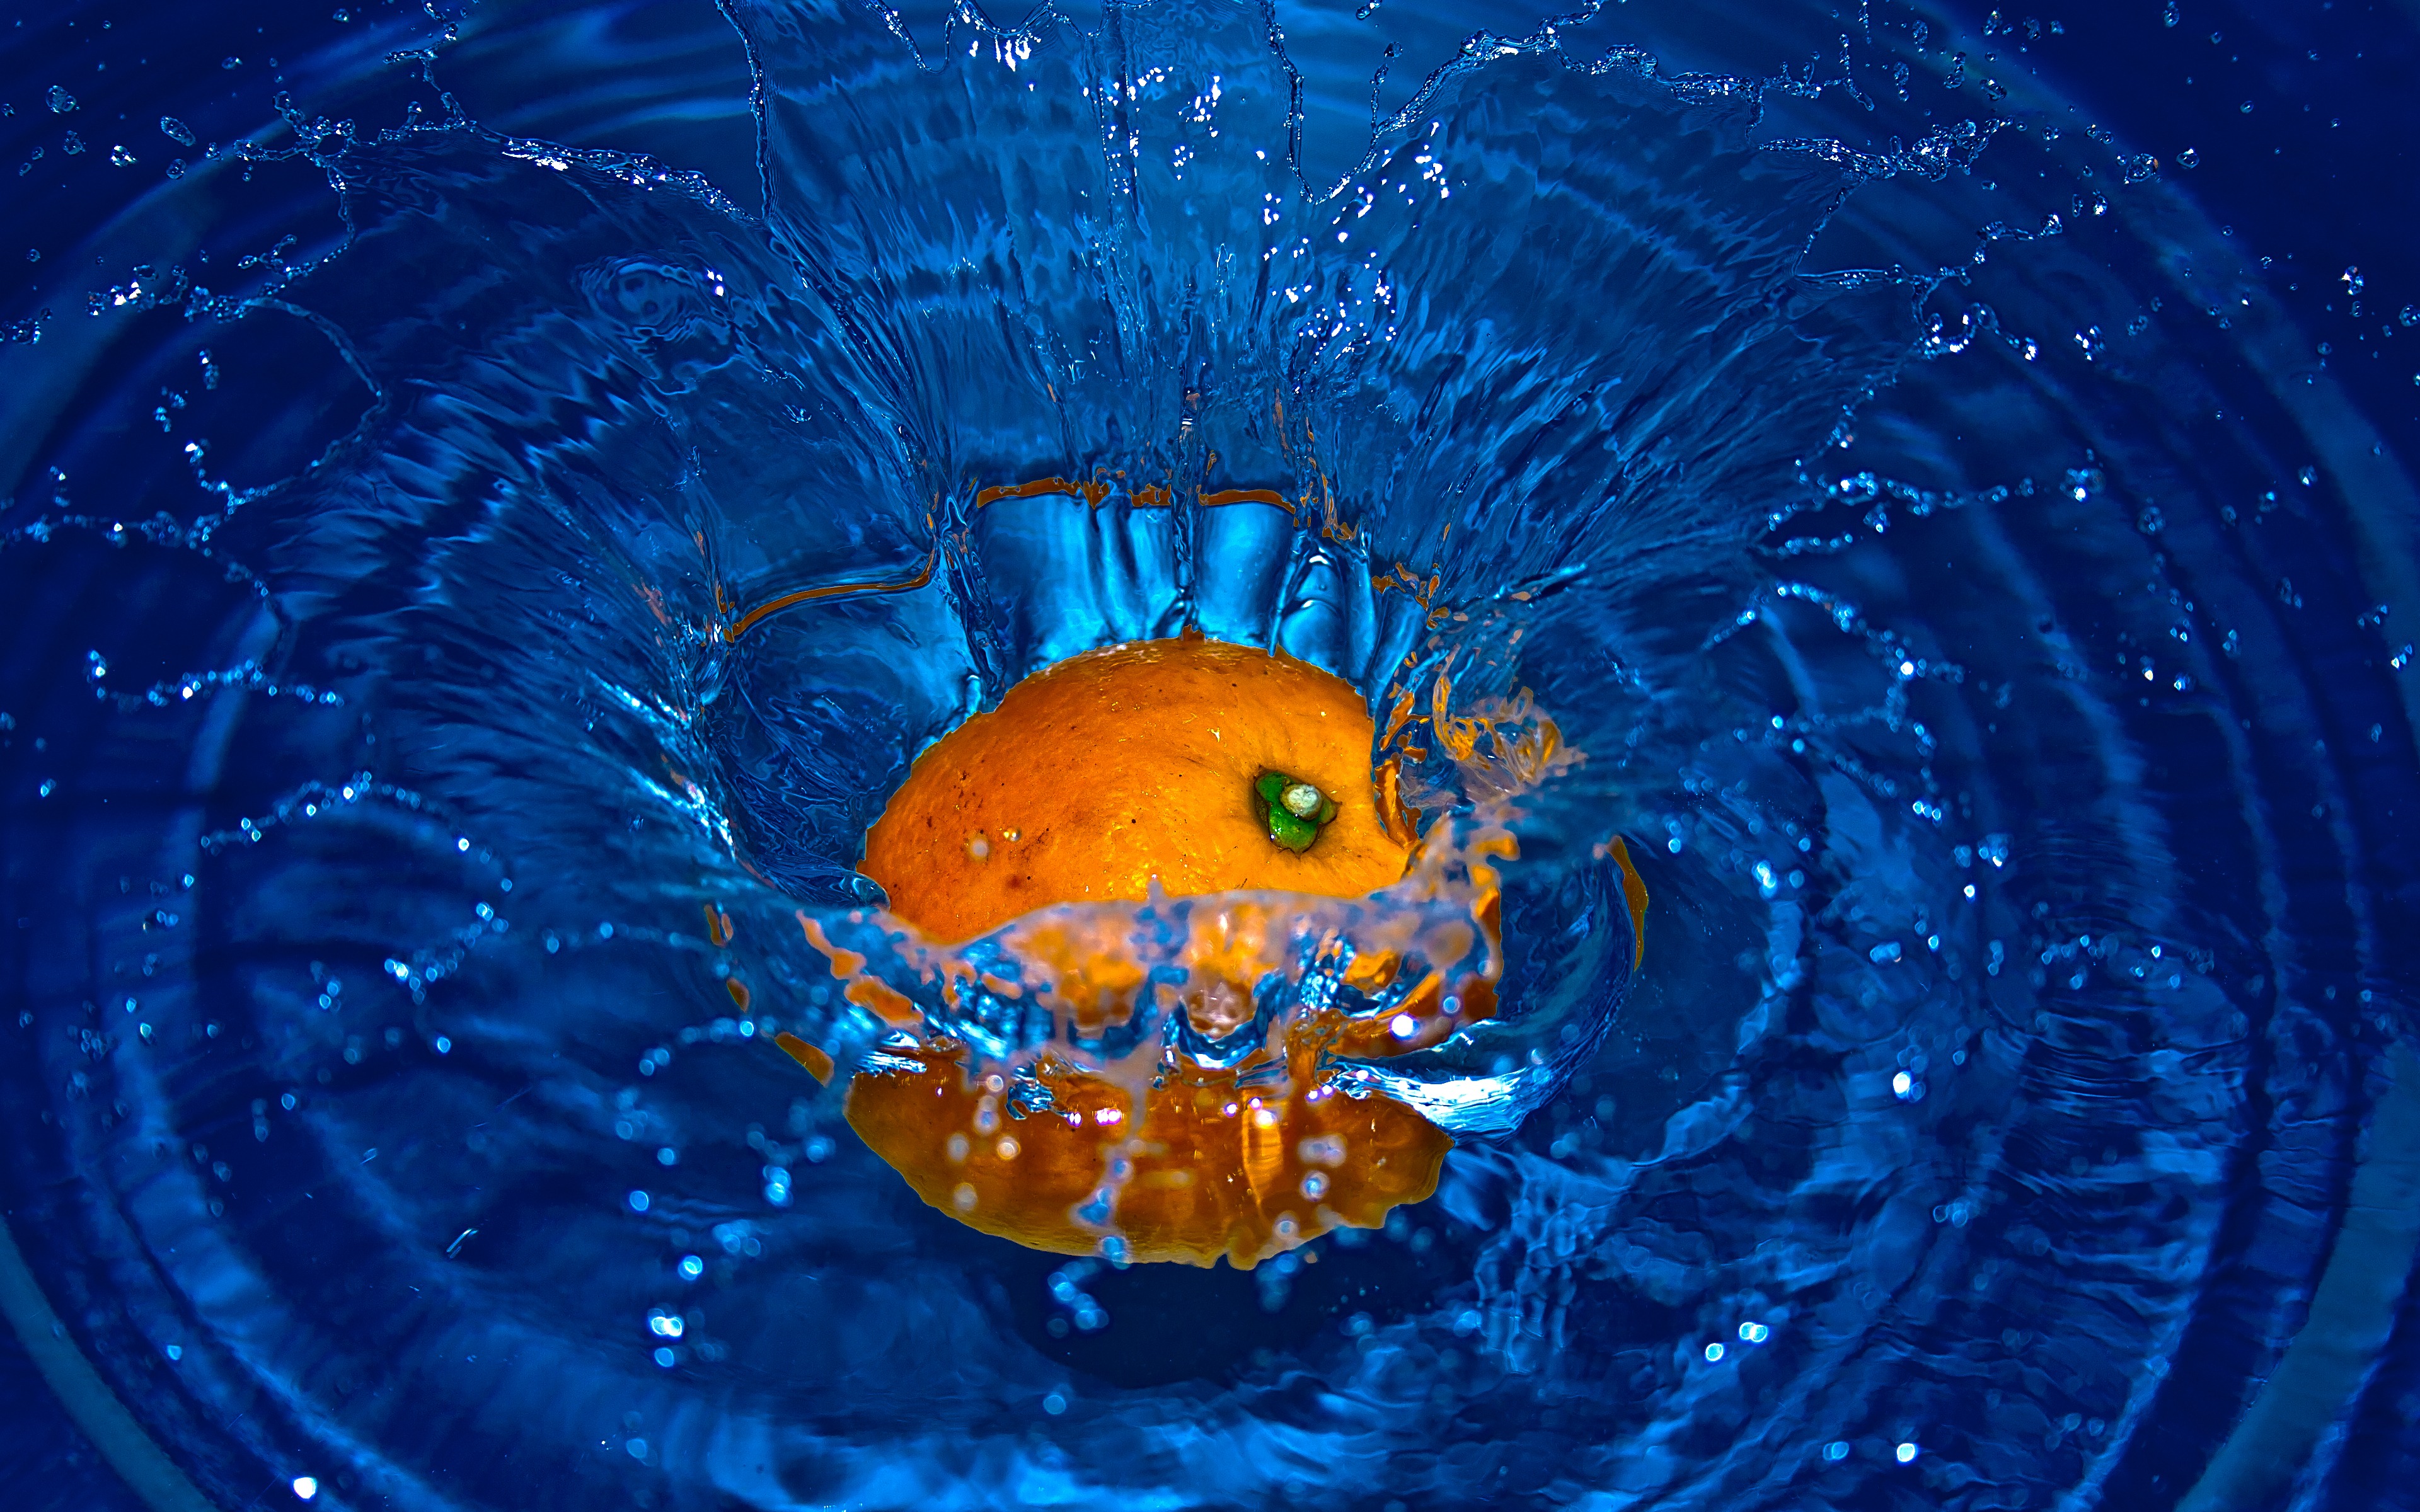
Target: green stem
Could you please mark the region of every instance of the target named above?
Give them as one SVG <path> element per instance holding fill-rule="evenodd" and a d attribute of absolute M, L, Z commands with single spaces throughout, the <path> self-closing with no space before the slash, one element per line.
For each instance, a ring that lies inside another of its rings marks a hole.
<path fill-rule="evenodd" d="M 1338 805 L 1317 788 L 1284 772 L 1264 771 L 1252 782 L 1252 795 L 1256 809 L 1271 841 L 1297 854 L 1309 850 L 1322 829 L 1337 816 Z"/>

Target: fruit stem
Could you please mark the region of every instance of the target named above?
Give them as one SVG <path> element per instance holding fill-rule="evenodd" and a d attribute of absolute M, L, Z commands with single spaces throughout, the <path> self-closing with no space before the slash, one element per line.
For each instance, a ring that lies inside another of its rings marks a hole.
<path fill-rule="evenodd" d="M 1309 850 L 1322 828 L 1334 819 L 1339 810 L 1335 802 L 1312 784 L 1299 780 L 1289 774 L 1273 770 L 1263 772 L 1252 783 L 1253 799 L 1271 841 L 1297 854 Z"/>

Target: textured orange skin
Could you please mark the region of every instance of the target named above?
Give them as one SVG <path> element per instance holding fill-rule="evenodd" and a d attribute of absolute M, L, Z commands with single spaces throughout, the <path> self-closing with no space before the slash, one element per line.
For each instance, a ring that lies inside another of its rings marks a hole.
<path fill-rule="evenodd" d="M 894 913 L 942 943 L 970 940 L 1037 908 L 1070 902 L 1141 901 L 1154 875 L 1171 897 L 1255 888 L 1359 898 L 1402 879 L 1407 852 L 1383 823 L 1373 795 L 1370 757 L 1375 728 L 1352 686 L 1302 661 L 1232 644 L 1192 639 L 1136 642 L 1085 653 L 1041 671 L 1011 688 L 996 710 L 972 717 L 921 755 L 868 836 L 862 872 L 886 887 Z M 1309 850 L 1296 855 L 1272 842 L 1253 804 L 1252 779 L 1273 769 L 1316 784 L 1340 809 Z"/>
<path fill-rule="evenodd" d="M 1170 896 L 1257 888 L 1357 898 L 1399 881 L 1409 860 L 1400 824 L 1377 807 L 1369 757 L 1374 732 L 1360 697 L 1343 681 L 1291 657 L 1192 638 L 1107 647 L 1044 669 L 923 754 L 868 836 L 863 872 L 886 887 L 893 913 L 938 940 L 957 943 L 1061 902 L 1142 901 L 1154 877 Z M 1132 1259 L 1249 1266 L 1337 1226 L 1377 1227 L 1393 1206 L 1431 1195 L 1450 1138 L 1410 1109 L 1384 1096 L 1350 1098 L 1317 1082 L 1318 1051 L 1342 1037 L 1368 1041 L 1373 1026 L 1299 1022 L 1249 1070 L 1253 1086 L 1239 1089 L 1237 1073 L 1173 1066 L 1145 1096 L 1140 1127 L 1125 1089 L 1063 1065 L 1041 1068 L 1055 1105 L 1023 1119 L 1010 1116 L 997 1088 L 969 1082 L 959 1047 L 939 1041 L 923 1051 L 923 1071 L 860 1074 L 847 1094 L 847 1120 L 926 1202 L 983 1231 L 1053 1253 L 1095 1254 L 1106 1232 L 1074 1214 L 1105 1183 L 1115 1187 L 1110 1224 Z M 1306 853 L 1271 842 L 1252 801 L 1251 781 L 1271 769 L 1317 784 L 1340 810 Z M 1209 995 L 1249 998 L 1250 982 L 1212 983 Z"/>

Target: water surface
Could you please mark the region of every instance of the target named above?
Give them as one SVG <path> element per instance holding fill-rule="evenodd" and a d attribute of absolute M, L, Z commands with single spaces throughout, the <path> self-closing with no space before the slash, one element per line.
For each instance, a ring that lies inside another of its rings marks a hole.
<path fill-rule="evenodd" d="M 430 20 L 382 8 L 292 30 L 287 60 L 127 77 L 124 57 L 221 48 L 134 27 L 69 111 L 10 86 L 49 227 L 7 363 L 6 845 L 10 1232 L 83 1354 L 204 1496 L 416 1507 L 918 1505 L 2384 1506 L 2403 1491 L 2410 1339 L 2393 1331 L 2414 1243 L 2411 951 L 2412 489 L 2355 353 L 2404 338 L 2360 270 L 2273 266 L 2197 209 L 2177 155 L 2061 98 L 2066 28 L 1885 8 L 1539 17 L 1171 5 L 1005 18 L 739 4 Z M 1291 652 L 1427 713 L 1415 776 L 1432 823 L 1494 813 L 1436 730 L 1526 694 L 1581 758 L 1516 805 L 1502 1023 L 1372 1076 L 1461 1136 L 1435 1199 L 1245 1273 L 1034 1255 L 922 1206 L 769 1038 L 796 1031 L 853 1064 L 886 1026 L 843 995 L 800 919 L 886 960 L 879 894 L 853 872 L 863 830 L 921 747 L 1062 656 L 1185 628 Z M 2289 303 L 2319 277 L 2368 316 L 2318 353 Z M 1654 895 L 1637 974 L 1606 853 L 1621 837 Z M 86 43 L 63 29 L 11 59 L 18 79 Z"/>

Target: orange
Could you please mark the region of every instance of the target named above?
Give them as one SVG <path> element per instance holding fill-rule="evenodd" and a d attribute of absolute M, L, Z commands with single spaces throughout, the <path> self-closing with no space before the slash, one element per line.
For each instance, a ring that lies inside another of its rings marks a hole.
<path fill-rule="evenodd" d="M 1345 681 L 1286 656 L 1188 637 L 1090 651 L 1036 672 L 921 755 L 868 835 L 862 871 L 888 890 L 892 913 L 939 942 L 964 942 L 1054 903 L 1143 901 L 1155 880 L 1169 896 L 1255 889 L 1353 898 L 1400 881 L 1409 862 L 1409 825 L 1373 780 L 1373 727 L 1361 696 Z M 1130 1259 L 1250 1265 L 1339 1225 L 1376 1227 L 1393 1206 L 1430 1195 L 1450 1138 L 1409 1108 L 1381 1095 L 1352 1097 L 1320 1080 L 1321 1050 L 1388 1053 L 1384 1027 L 1303 1014 L 1238 1072 L 1205 1070 L 1178 1056 L 1135 1090 L 1052 1059 L 1036 1068 L 1047 1106 L 1012 1105 L 1003 1075 L 970 1078 L 963 1049 L 944 1040 L 926 1043 L 919 1070 L 868 1072 L 854 1079 L 845 1108 L 850 1124 L 929 1203 L 979 1229 L 1055 1253 L 1095 1254 L 1114 1235 Z M 1186 1004 L 1202 1028 L 1227 1028 L 1249 1010 L 1251 976 L 1218 983 L 1218 955 L 1253 956 L 1222 936 L 1196 952 L 1196 989 Z M 1247 934 L 1274 921 L 1268 910 L 1235 909 L 1218 927 Z M 1466 982 L 1465 1020 L 1485 1015 L 1493 996 Z"/>
<path fill-rule="evenodd" d="M 892 912 L 939 942 L 963 942 L 1055 903 L 1142 901 L 1154 876 L 1170 896 L 1264 888 L 1342 897 L 1360 897 L 1401 880 L 1408 851 L 1382 816 L 1372 784 L 1373 724 L 1360 695 L 1345 681 L 1289 656 L 1199 639 L 1135 642 L 1081 654 L 1034 673 L 1009 690 L 996 710 L 971 718 L 923 753 L 868 835 L 862 871 L 887 889 Z M 1264 774 L 1283 774 L 1311 784 L 1337 805 L 1334 818 L 1299 855 L 1270 839 L 1254 785 Z"/>

